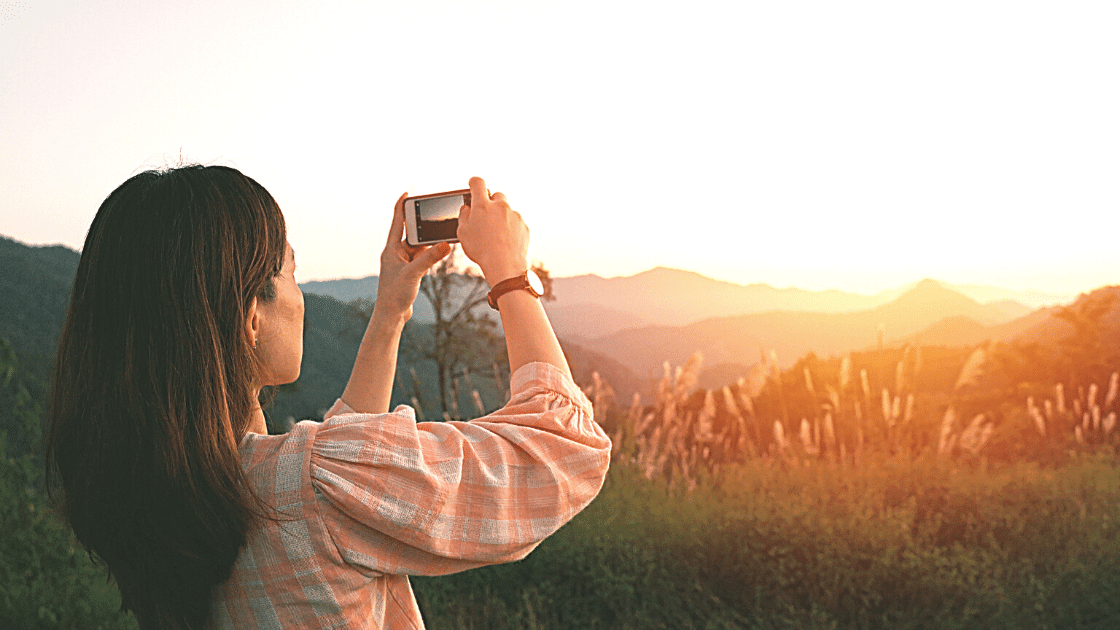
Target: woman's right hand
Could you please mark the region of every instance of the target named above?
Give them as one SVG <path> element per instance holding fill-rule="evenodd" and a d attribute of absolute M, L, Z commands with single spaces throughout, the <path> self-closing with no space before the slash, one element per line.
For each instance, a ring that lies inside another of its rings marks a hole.
<path fill-rule="evenodd" d="M 529 231 L 520 214 L 512 210 L 501 192 L 489 194 L 484 180 L 478 177 L 472 177 L 469 182 L 471 193 L 471 205 L 462 207 L 460 211 L 457 236 L 467 257 L 478 264 L 491 287 L 504 280 L 518 276 L 530 268 L 527 261 L 529 238 Z"/>
<path fill-rule="evenodd" d="M 402 324 L 411 317 L 413 304 L 417 297 L 421 280 L 427 271 L 452 251 L 447 243 L 417 247 L 410 246 L 404 238 L 405 223 L 403 205 L 407 193 L 401 195 L 394 207 L 394 215 L 387 242 L 380 259 L 381 265 L 375 308 L 375 312 Z"/>

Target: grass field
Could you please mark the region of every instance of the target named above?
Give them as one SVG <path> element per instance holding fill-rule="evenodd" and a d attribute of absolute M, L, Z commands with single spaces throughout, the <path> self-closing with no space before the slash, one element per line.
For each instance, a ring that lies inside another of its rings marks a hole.
<path fill-rule="evenodd" d="M 691 492 L 644 479 L 635 468 L 615 467 L 599 500 L 522 562 L 437 578 L 416 578 L 413 583 L 430 628 L 1107 628 L 1120 623 L 1120 477 L 1111 455 L 1077 455 L 1056 469 L 1030 463 L 993 467 L 955 464 L 941 460 L 877 459 L 858 469 L 826 463 L 802 465 L 760 462 L 728 470 L 720 485 L 702 485 Z"/>
<path fill-rule="evenodd" d="M 1120 487 L 1114 414 L 1120 406 L 1118 377 L 1080 388 L 1016 384 L 995 394 L 973 387 L 976 352 L 945 357 L 953 372 L 942 389 L 915 387 L 916 358 L 901 350 L 885 359 L 891 370 L 849 359 L 812 362 L 710 392 L 693 388 L 696 365 L 666 371 L 656 402 L 625 408 L 612 404 L 606 382 L 590 387 L 598 417 L 617 442 L 605 488 L 593 504 L 521 562 L 439 577 L 415 577 L 412 582 L 429 628 L 499 629 L 504 628 L 884 628 L 1120 628 Z M 32 457 L 7 457 L 0 444 L 0 628 L 135 628 L 133 617 L 118 612 L 119 596 L 104 570 L 76 545 L 68 528 L 49 510 Z M 37 426 L 41 409 L 21 394 L 4 410 L 29 427 Z"/>

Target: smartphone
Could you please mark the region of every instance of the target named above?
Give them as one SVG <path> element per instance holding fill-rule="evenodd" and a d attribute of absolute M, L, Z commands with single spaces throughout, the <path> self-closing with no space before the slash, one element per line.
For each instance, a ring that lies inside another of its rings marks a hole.
<path fill-rule="evenodd" d="M 406 240 L 411 246 L 427 245 L 442 242 L 458 243 L 457 234 L 459 210 L 464 205 L 470 206 L 471 200 L 470 189 L 409 197 L 404 200 L 404 212 L 406 224 Z"/>

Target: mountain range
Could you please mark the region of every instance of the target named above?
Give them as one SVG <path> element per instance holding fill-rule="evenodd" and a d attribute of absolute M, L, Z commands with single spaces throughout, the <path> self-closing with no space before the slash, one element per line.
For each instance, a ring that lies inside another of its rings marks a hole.
<path fill-rule="evenodd" d="M 834 313 L 865 311 L 888 303 L 917 286 L 909 285 L 871 295 L 864 295 L 833 290 L 815 291 L 792 288 L 778 289 L 765 284 L 743 285 L 711 279 L 695 272 L 659 267 L 632 276 L 605 278 L 593 274 L 552 279 L 555 300 L 545 304 L 558 335 L 571 338 L 594 339 L 627 329 L 648 326 L 683 326 L 709 318 L 779 311 Z M 946 288 L 1002 311 L 1007 318 L 1019 317 L 1039 307 L 1067 303 L 1074 297 L 1031 291 L 1014 291 L 986 286 L 945 284 Z M 333 297 L 345 303 L 359 298 L 372 299 L 376 296 L 377 276 L 363 278 L 305 282 L 300 285 L 304 291 Z M 432 311 L 424 300 L 418 300 L 413 315 L 420 321 L 433 321 Z"/>
<path fill-rule="evenodd" d="M 782 367 L 788 367 L 810 352 L 825 357 L 876 347 L 913 343 L 929 346 L 968 347 L 990 340 L 1045 339 L 1055 343 L 1072 332 L 1071 324 L 1055 316 L 1061 307 L 1032 308 L 1038 304 L 1053 304 L 1058 296 L 1011 292 L 984 287 L 959 287 L 928 280 L 873 296 L 730 284 L 685 271 L 658 268 L 626 278 L 587 276 L 554 279 L 555 301 L 545 303 L 578 380 L 585 383 L 593 370 L 604 375 L 624 398 L 634 392 L 649 393 L 665 362 L 680 366 L 696 351 L 706 358 L 699 385 L 715 388 L 746 374 L 763 353 L 775 352 Z M 0 237 L 0 333 L 11 341 L 25 365 L 44 382 L 65 309 L 79 253 L 62 247 L 32 247 Z M 313 414 L 319 407 L 303 408 L 327 394 L 318 405 L 329 404 L 340 390 L 357 342 L 339 339 L 347 327 L 345 302 L 376 296 L 377 277 L 309 283 L 301 285 L 308 296 L 307 359 L 300 385 L 277 396 L 284 415 Z M 414 327 L 431 320 L 431 307 L 421 298 L 416 305 Z M 973 296 L 996 298 L 983 303 Z"/>
<path fill-rule="evenodd" d="M 1020 292 L 975 285 L 947 285 L 930 279 L 870 296 L 842 292 L 776 288 L 761 284 L 745 286 L 714 280 L 692 272 L 658 267 L 633 276 L 610 278 L 589 275 L 553 279 L 554 300 L 544 304 L 578 377 L 595 370 L 605 376 L 624 397 L 635 391 L 649 395 L 665 364 L 682 365 L 695 351 L 704 355 L 705 365 L 699 385 L 714 388 L 746 375 L 762 354 L 776 353 L 780 367 L 787 368 L 809 352 L 824 357 L 886 345 L 891 347 L 906 343 L 954 347 L 970 346 L 989 340 L 1011 340 L 1052 320 L 1056 305 L 1071 302 L 1069 297 L 1038 292 Z M 370 298 L 376 287 L 376 276 L 362 279 L 304 283 L 304 291 L 321 292 L 341 299 Z M 433 317 L 425 300 L 418 300 L 414 316 L 422 321 Z M 1064 321 L 1052 324 L 1063 331 Z"/>
<path fill-rule="evenodd" d="M 875 347 L 880 344 L 894 346 L 909 340 L 930 345 L 923 337 L 937 331 L 936 345 L 969 345 L 953 335 L 965 330 L 969 343 L 976 343 L 979 337 L 988 338 L 992 328 L 1031 316 L 1014 317 L 1004 303 L 983 305 L 932 280 L 925 280 L 887 304 L 855 312 L 774 311 L 704 319 L 684 326 L 649 326 L 622 330 L 596 339 L 578 339 L 576 343 L 615 359 L 639 376 L 660 376 L 665 360 L 672 365 L 681 365 L 695 352 L 702 353 L 709 370 L 723 379 L 745 376 L 762 352 L 774 351 L 781 367 L 787 368 L 799 358 L 811 352 L 824 357 Z M 941 323 L 946 321 L 961 322 L 961 328 Z M 702 376 L 702 385 L 719 386 Z"/>

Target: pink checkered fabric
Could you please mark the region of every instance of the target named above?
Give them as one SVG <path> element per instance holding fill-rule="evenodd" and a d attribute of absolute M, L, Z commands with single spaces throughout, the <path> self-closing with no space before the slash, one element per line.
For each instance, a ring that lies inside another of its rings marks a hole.
<path fill-rule="evenodd" d="M 390 414 L 357 414 L 338 400 L 321 423 L 302 421 L 284 436 L 246 435 L 240 446 L 241 460 L 253 489 L 288 519 L 252 531 L 233 568 L 232 575 L 213 595 L 211 621 L 216 628 L 418 628 L 424 627 L 407 575 L 443 575 L 484 565 L 519 560 L 586 506 L 600 490 L 609 464 L 610 441 L 593 418 L 591 404 L 570 379 L 550 364 L 534 363 L 521 368 L 512 376 L 510 404 L 490 415 L 470 422 L 416 423 L 413 409 L 402 405 Z"/>

